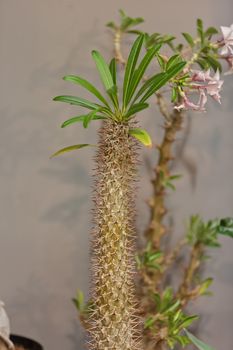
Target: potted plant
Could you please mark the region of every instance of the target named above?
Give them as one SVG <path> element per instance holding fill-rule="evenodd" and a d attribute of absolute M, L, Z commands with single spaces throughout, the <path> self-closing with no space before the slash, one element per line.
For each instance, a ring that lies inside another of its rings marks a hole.
<path fill-rule="evenodd" d="M 69 146 L 56 152 L 53 157 L 68 152 L 90 146 L 97 149 L 95 160 L 96 165 L 94 199 L 94 229 L 92 235 L 92 278 L 93 292 L 90 300 L 85 303 L 83 295 L 80 291 L 74 301 L 80 313 L 80 318 L 90 337 L 90 348 L 102 350 L 130 350 L 141 348 L 158 350 L 193 344 L 201 350 L 213 349 L 201 341 L 190 332 L 190 326 L 199 316 L 188 315 L 186 307 L 190 301 L 207 294 L 212 278 L 197 278 L 207 248 L 220 246 L 218 239 L 220 234 L 233 237 L 233 222 L 231 218 L 205 220 L 196 214 L 189 219 L 184 238 L 173 247 L 168 249 L 164 238 L 169 229 L 165 226 L 166 204 L 166 196 L 169 189 L 175 190 L 174 181 L 179 179 L 180 175 L 171 173 L 172 160 L 174 162 L 173 147 L 177 133 L 181 130 L 188 110 L 204 112 L 208 96 L 220 103 L 220 93 L 223 83 L 220 73 L 222 60 L 227 61 L 232 72 L 233 52 L 233 27 L 222 27 L 222 36 L 214 26 L 205 29 L 201 20 L 197 19 L 197 37 L 193 38 L 189 33 L 182 33 L 187 44 L 176 44 L 174 36 L 157 33 L 149 34 L 137 30 L 133 27 L 142 22 L 143 18 L 131 18 L 120 10 L 121 20 L 120 24 L 108 23 L 114 34 L 114 44 L 115 56 L 108 65 L 99 52 L 93 50 L 92 55 L 104 86 L 105 94 L 101 92 L 87 80 L 79 76 L 67 75 L 64 80 L 80 85 L 95 96 L 95 101 L 67 95 L 57 96 L 53 100 L 67 103 L 85 108 L 89 112 L 69 119 L 62 124 L 64 128 L 79 121 L 86 129 L 92 121 L 100 120 L 99 141 L 97 146 L 88 143 Z M 151 138 L 147 131 L 138 126 L 137 114 L 149 107 L 149 99 L 152 95 L 156 96 L 158 107 L 164 119 L 164 134 L 162 142 L 157 148 L 159 154 L 153 181 L 153 197 L 149 202 L 150 222 L 145 231 L 145 244 L 135 253 L 135 185 L 138 162 L 138 145 L 152 146 Z M 177 289 L 171 286 L 167 278 L 182 255 L 184 250 L 188 261 Z M 138 35 L 126 60 L 121 50 L 121 38 L 127 34 Z M 157 61 L 156 72 L 150 77 L 146 76 L 146 69 Z M 124 69 L 124 77 L 122 87 L 118 75 L 120 69 Z M 170 54 L 162 52 L 164 46 L 170 47 Z M 134 277 L 135 260 L 137 264 L 138 278 Z M 195 94 L 199 97 L 197 103 L 191 98 Z M 167 95 L 171 100 L 171 104 L 167 100 Z M 145 52 L 141 58 L 144 45 Z M 212 38 L 218 34 L 217 40 Z M 166 89 L 160 89 L 166 85 Z"/>

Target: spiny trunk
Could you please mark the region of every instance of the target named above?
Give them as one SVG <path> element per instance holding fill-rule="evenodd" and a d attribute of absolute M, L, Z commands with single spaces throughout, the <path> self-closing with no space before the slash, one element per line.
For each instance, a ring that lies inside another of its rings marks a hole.
<path fill-rule="evenodd" d="M 137 331 L 138 321 L 135 310 L 134 287 L 133 275 L 134 271 L 134 254 L 133 250 L 134 242 L 134 185 L 136 173 L 136 165 L 137 161 L 135 140 L 128 136 L 129 125 L 125 123 L 118 123 L 111 121 L 105 121 L 100 131 L 99 147 L 96 159 L 97 165 L 96 173 L 97 177 L 95 195 L 95 227 L 93 245 L 93 269 L 94 273 L 93 280 L 94 291 L 93 295 L 94 309 L 90 321 L 92 326 L 90 331 L 91 339 L 91 348 L 98 350 L 131 350 L 138 349 Z"/>

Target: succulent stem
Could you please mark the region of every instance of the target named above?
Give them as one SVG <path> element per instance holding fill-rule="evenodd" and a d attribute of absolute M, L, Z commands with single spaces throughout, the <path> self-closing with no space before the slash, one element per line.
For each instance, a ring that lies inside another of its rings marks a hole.
<path fill-rule="evenodd" d="M 136 316 L 136 311 L 134 292 L 135 288 L 133 279 L 134 269 L 134 185 L 136 174 L 137 154 L 136 150 L 137 146 L 136 142 L 129 134 L 129 123 L 119 123 L 109 120 L 104 121 L 101 130 L 98 151 L 96 159 L 97 169 L 96 167 L 95 213 L 94 217 L 95 225 L 93 243 L 93 294 L 94 308 L 90 318 L 91 326 L 90 332 L 91 338 L 91 348 L 98 350 L 133 350 L 138 348 L 137 332 L 138 320 Z"/>

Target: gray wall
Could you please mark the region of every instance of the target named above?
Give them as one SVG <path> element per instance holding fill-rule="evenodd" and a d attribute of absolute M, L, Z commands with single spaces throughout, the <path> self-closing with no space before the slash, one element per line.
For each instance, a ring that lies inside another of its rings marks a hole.
<path fill-rule="evenodd" d="M 142 16 L 146 18 L 145 30 L 166 32 L 193 31 L 196 17 L 201 16 L 207 25 L 228 25 L 232 24 L 233 0 L 178 1 L 148 0 L 109 1 L 73 0 L 0 0 L 0 33 L 1 61 L 0 70 L 1 98 L 0 109 L 1 118 L 0 131 L 0 221 L 1 229 L 0 252 L 0 297 L 5 300 L 12 323 L 12 331 L 37 339 L 48 349 L 84 349 L 82 337 L 75 310 L 70 300 L 77 288 L 88 291 L 88 259 L 91 195 L 91 174 L 93 166 L 93 150 L 85 150 L 49 161 L 49 155 L 57 149 L 70 144 L 96 140 L 96 124 L 86 131 L 77 125 L 62 131 L 59 127 L 60 123 L 75 112 L 74 108 L 50 101 L 55 94 L 78 91 L 61 80 L 62 75 L 76 73 L 98 81 L 90 55 L 92 48 L 97 48 L 110 58 L 111 37 L 103 26 L 107 21 L 117 17 L 117 9 L 123 8 L 133 16 Z M 200 212 L 205 218 L 212 218 L 218 215 L 232 215 L 233 197 L 232 175 L 233 171 L 232 104 L 233 78 L 227 77 L 221 107 L 210 101 L 208 114 L 193 115 L 192 133 L 184 155 L 198 166 L 196 189 L 191 189 L 189 176 L 181 161 L 175 171 L 185 171 L 185 175 L 178 185 L 178 193 L 170 197 L 170 206 L 178 232 L 182 232 L 185 218 L 192 213 Z M 209 274 L 215 277 L 214 297 L 200 301 L 197 306 L 203 313 L 201 327 L 202 338 L 220 350 L 232 349 L 233 342 L 232 323 L 233 319 L 232 288 L 233 279 L 232 242 L 226 238 L 222 242 L 222 248 L 213 254 L 213 260 L 208 264 Z M 156 135 L 158 142 L 162 135 L 160 118 L 155 107 L 143 117 L 143 125 Z M 150 195 L 149 176 L 145 170 L 140 170 L 143 176 L 138 204 L 139 213 L 146 217 L 145 201 Z M 143 151 L 142 156 L 144 160 L 151 156 L 151 151 Z M 146 219 L 137 224 L 142 229 Z"/>

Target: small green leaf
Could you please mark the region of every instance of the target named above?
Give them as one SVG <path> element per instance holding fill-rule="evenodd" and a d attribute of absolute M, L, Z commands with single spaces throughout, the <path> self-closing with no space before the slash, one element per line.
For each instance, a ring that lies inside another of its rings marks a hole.
<path fill-rule="evenodd" d="M 191 333 L 188 330 L 184 329 L 185 332 L 190 341 L 200 350 L 213 350 L 215 349 L 210 346 L 206 344 L 197 338 Z"/>
<path fill-rule="evenodd" d="M 174 54 L 176 55 L 171 56 L 168 61 L 166 65 L 166 70 L 168 70 L 176 64 L 181 61 L 181 58 L 179 54 Z"/>
<path fill-rule="evenodd" d="M 180 328 L 185 328 L 190 326 L 193 322 L 199 318 L 199 316 L 195 315 L 191 316 L 189 316 L 185 317 L 185 318 L 179 325 Z"/>
<path fill-rule="evenodd" d="M 218 230 L 218 233 L 224 235 L 228 236 L 232 238 L 233 238 L 233 218 L 223 218 L 225 219 L 221 219 L 220 222 Z"/>
<path fill-rule="evenodd" d="M 219 61 L 214 57 L 210 55 L 206 55 L 206 58 L 205 58 L 208 63 L 209 63 L 210 67 L 212 67 L 215 72 L 218 70 L 221 72 L 222 71 L 222 67 Z"/>
<path fill-rule="evenodd" d="M 91 110 L 96 110 L 101 107 L 100 105 L 93 103 L 83 98 L 72 96 L 66 95 L 62 95 L 64 96 L 58 96 L 52 99 L 55 101 L 58 101 L 68 103 L 73 105 L 77 105 Z"/>
<path fill-rule="evenodd" d="M 206 37 L 211 38 L 214 34 L 218 34 L 220 32 L 214 27 L 211 27 L 207 28 L 207 29 L 204 34 L 205 34 Z"/>
<path fill-rule="evenodd" d="M 100 77 L 106 90 L 107 90 L 111 89 L 113 85 L 114 85 L 112 76 L 108 65 L 105 61 L 103 57 L 99 52 L 94 50 L 93 52 L 92 50 L 92 56 L 95 62 L 100 75 Z"/>
<path fill-rule="evenodd" d="M 84 295 L 82 291 L 78 290 L 77 293 L 76 297 L 71 300 L 73 301 L 75 305 L 78 310 L 78 311 L 83 312 L 85 307 L 84 299 Z"/>
<path fill-rule="evenodd" d="M 146 103 L 137 103 L 139 104 L 134 104 L 133 106 L 129 108 L 128 112 L 126 113 L 126 117 L 128 120 L 130 116 L 134 115 L 142 110 L 146 109 L 146 107 L 147 109 L 149 105 Z"/>
<path fill-rule="evenodd" d="M 84 115 L 82 115 L 73 117 L 69 119 L 62 123 L 61 128 L 65 128 L 65 127 L 75 123 L 78 122 L 83 122 L 85 118 L 88 114 Z M 92 118 L 92 120 L 96 120 L 107 119 L 106 117 L 98 115 L 94 115 Z"/>
<path fill-rule="evenodd" d="M 94 145 L 86 144 L 76 144 L 78 145 L 74 145 L 66 147 L 54 153 L 50 158 L 53 158 L 62 154 L 65 153 L 75 150 L 83 148 L 88 146 L 92 146 Z"/>
<path fill-rule="evenodd" d="M 204 34 L 203 25 L 203 21 L 201 19 L 197 19 L 197 32 L 201 40 L 202 45 L 204 42 Z"/>
<path fill-rule="evenodd" d="M 193 39 L 191 35 L 188 33 L 184 33 L 186 32 L 182 33 L 183 36 L 189 45 L 193 48 L 195 44 Z"/>
<path fill-rule="evenodd" d="M 153 326 L 154 322 L 154 318 L 152 317 L 150 317 L 146 319 L 144 325 L 145 329 L 150 328 Z"/>
<path fill-rule="evenodd" d="M 91 121 L 92 120 L 94 119 L 95 115 L 96 112 L 94 112 L 96 111 L 92 112 L 86 115 L 83 120 L 83 127 L 86 128 L 87 128 L 89 124 Z"/>
<path fill-rule="evenodd" d="M 123 86 L 123 106 L 127 108 L 127 106 L 126 102 L 128 97 L 129 91 L 129 89 L 133 75 L 141 49 L 144 38 L 143 34 L 138 36 L 138 37 L 135 41 L 129 54 L 126 66 L 125 71 Z"/>
<path fill-rule="evenodd" d="M 84 79 L 78 76 L 70 75 L 69 75 L 62 78 L 66 81 L 68 81 L 77 84 L 78 84 L 85 88 L 94 95 L 102 102 L 108 107 L 110 107 L 109 106 L 106 100 L 96 88 L 91 83 Z"/>
<path fill-rule="evenodd" d="M 117 69 L 116 64 L 116 60 L 117 59 L 113 58 L 110 63 L 109 67 L 112 77 L 114 85 L 118 84 L 116 82 L 116 73 Z"/>
<path fill-rule="evenodd" d="M 164 71 L 166 67 L 166 62 L 163 56 L 162 56 L 158 54 L 157 57 L 158 62 L 162 70 Z"/>
<path fill-rule="evenodd" d="M 138 128 L 134 128 L 129 130 L 129 134 L 138 140 L 144 145 L 148 147 L 150 147 L 152 146 L 152 142 L 150 137 L 146 130 Z"/>
<path fill-rule="evenodd" d="M 106 26 L 112 29 L 116 30 L 117 28 L 116 24 L 112 21 L 111 21 L 107 23 Z"/>

